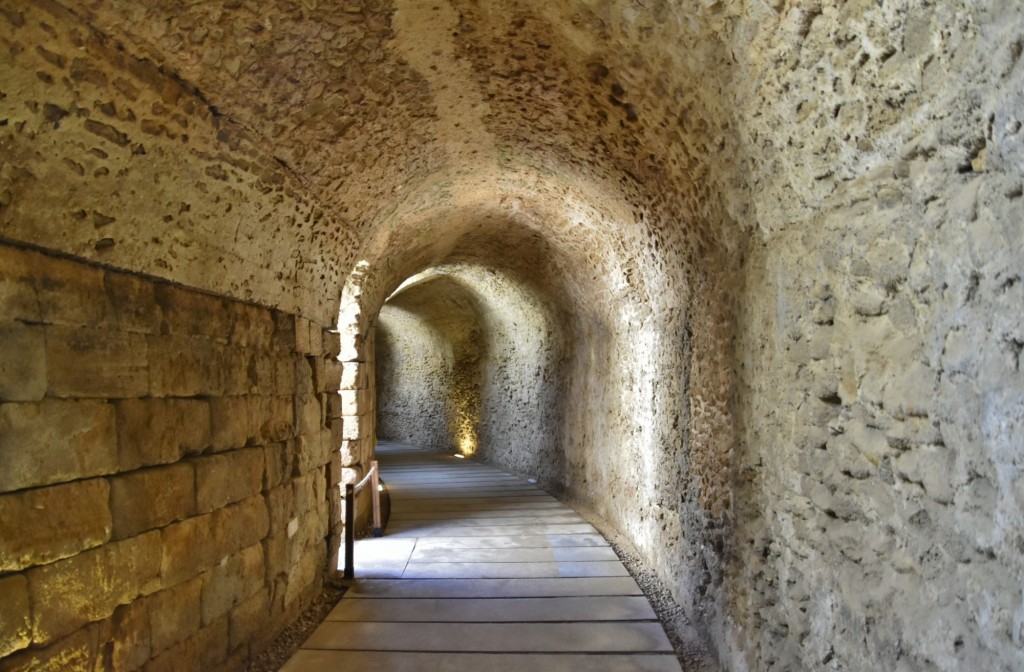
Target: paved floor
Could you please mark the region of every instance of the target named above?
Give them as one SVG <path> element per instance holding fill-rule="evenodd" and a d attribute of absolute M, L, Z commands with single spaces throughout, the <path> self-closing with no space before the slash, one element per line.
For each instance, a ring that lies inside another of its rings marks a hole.
<path fill-rule="evenodd" d="M 527 482 L 486 465 L 396 444 L 378 445 L 382 476 L 391 494 L 391 516 L 384 538 L 360 540 L 354 549 L 356 580 L 338 605 L 281 672 L 371 671 L 388 672 L 572 672 L 680 672 L 681 668 L 650 605 L 603 537 L 576 513 Z"/>

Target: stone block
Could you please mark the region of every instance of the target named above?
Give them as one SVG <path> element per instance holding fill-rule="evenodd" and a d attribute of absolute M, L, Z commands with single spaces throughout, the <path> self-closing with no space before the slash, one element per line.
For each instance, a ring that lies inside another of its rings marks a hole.
<path fill-rule="evenodd" d="M 42 321 L 48 324 L 76 327 L 96 327 L 114 324 L 114 311 L 107 297 L 104 286 L 104 270 L 64 259 L 38 254 L 35 258 L 33 268 Z"/>
<path fill-rule="evenodd" d="M 200 655 L 197 637 L 192 637 L 181 642 L 150 660 L 142 669 L 142 672 L 180 672 L 184 670 L 200 670 Z"/>
<path fill-rule="evenodd" d="M 268 350 L 271 346 L 275 328 L 275 324 L 269 311 L 258 307 L 236 302 L 232 302 L 227 305 L 230 321 L 230 341 L 232 345 L 241 348 L 254 348 L 260 350 Z"/>
<path fill-rule="evenodd" d="M 360 389 L 369 387 L 368 369 L 364 361 L 342 361 L 342 373 L 339 385 L 339 389 Z"/>
<path fill-rule="evenodd" d="M 25 325 L 19 322 L 7 322 L 0 325 L 0 401 L 37 401 L 44 398 L 47 388 L 47 373 L 45 335 L 43 327 Z"/>
<path fill-rule="evenodd" d="M 165 587 L 170 587 L 195 576 L 213 565 L 217 558 L 218 546 L 222 543 L 215 524 L 215 516 L 211 514 L 189 518 L 161 529 L 161 555 L 160 572 L 162 583 Z"/>
<path fill-rule="evenodd" d="M 366 388 L 362 388 L 354 390 L 340 390 L 339 397 L 340 412 L 338 417 L 351 416 L 369 413 L 372 409 L 373 403 L 373 390 Z"/>
<path fill-rule="evenodd" d="M 206 627 L 200 630 L 195 638 L 198 651 L 200 670 L 214 670 L 228 657 L 229 629 L 229 615 L 224 615 Z M 239 666 L 231 669 L 243 669 Z"/>
<path fill-rule="evenodd" d="M 156 590 L 160 584 L 161 537 L 157 531 L 138 537 L 105 545 L 46 566 L 31 569 L 27 572 L 33 609 L 34 643 L 47 644 L 71 633 L 88 623 L 110 617 L 117 607 Z"/>
<path fill-rule="evenodd" d="M 152 397 L 187 397 L 203 395 L 220 396 L 224 394 L 226 377 L 233 371 L 227 348 L 202 337 L 175 335 L 146 335 L 150 373 L 149 390 Z"/>
<path fill-rule="evenodd" d="M 300 397 L 295 397 L 295 407 L 296 429 L 297 433 L 301 435 L 309 435 L 318 434 L 325 426 L 323 415 L 323 411 L 320 400 L 317 396 L 309 396 L 304 399 Z"/>
<path fill-rule="evenodd" d="M 14 574 L 0 578 L 0 659 L 14 652 L 28 647 L 32 641 L 28 582 L 23 574 Z"/>
<path fill-rule="evenodd" d="M 155 297 L 162 310 L 163 324 L 162 332 L 175 336 L 197 336 L 201 339 L 222 344 L 228 344 L 232 329 L 231 321 L 232 313 L 228 309 L 230 303 L 225 299 L 182 288 L 177 286 L 162 283 L 155 286 Z"/>
<path fill-rule="evenodd" d="M 292 394 L 295 389 L 295 365 L 294 360 L 289 357 L 279 357 L 274 360 L 274 386 L 273 391 L 279 395 L 285 395 Z"/>
<path fill-rule="evenodd" d="M 296 352 L 306 355 L 318 354 L 320 349 L 320 344 L 318 343 L 315 352 L 310 338 L 311 330 L 311 324 L 309 320 L 299 316 L 294 316 L 294 347 Z"/>
<path fill-rule="evenodd" d="M 309 596 L 313 590 L 319 590 L 321 585 L 320 581 L 326 558 L 325 548 L 322 544 L 309 548 L 297 563 L 293 565 L 289 573 L 284 602 L 286 607 L 302 601 Z"/>
<path fill-rule="evenodd" d="M 243 548 L 259 542 L 267 535 L 270 523 L 266 500 L 263 495 L 256 495 L 238 503 L 219 510 L 214 513 L 214 529 L 217 535 L 212 549 L 214 560 L 219 560 Z"/>
<path fill-rule="evenodd" d="M 295 436 L 296 432 L 295 421 L 295 403 L 292 397 L 280 396 L 249 397 L 249 412 L 250 432 L 255 434 L 258 443 L 267 443 L 285 441 Z"/>
<path fill-rule="evenodd" d="M 210 445 L 210 409 L 207 401 L 190 399 L 157 399 L 124 400 L 116 403 L 120 465 L 122 470 L 129 470 L 144 466 L 177 462 L 184 455 L 199 453 Z"/>
<path fill-rule="evenodd" d="M 236 649 L 246 645 L 257 636 L 268 624 L 269 590 L 265 587 L 261 587 L 261 589 L 242 601 L 230 611 L 229 625 L 230 649 Z"/>
<path fill-rule="evenodd" d="M 251 399 L 243 396 L 215 397 L 209 400 L 211 420 L 211 445 L 215 451 L 231 450 L 246 447 L 254 437 L 256 433 L 251 431 L 250 412 Z"/>
<path fill-rule="evenodd" d="M 331 329 L 323 331 L 322 339 L 323 345 L 321 355 L 327 358 L 337 359 L 341 351 L 341 335 L 338 331 Z"/>
<path fill-rule="evenodd" d="M 299 517 L 315 509 L 317 500 L 325 496 L 326 482 L 324 474 L 320 472 L 314 472 L 293 479 L 292 483 L 295 511 Z"/>
<path fill-rule="evenodd" d="M 0 314 L 7 319 L 41 323 L 42 315 L 33 280 L 32 267 L 41 254 L 0 244 Z"/>
<path fill-rule="evenodd" d="M 323 432 L 310 436 L 300 436 L 293 440 L 295 461 L 295 474 L 303 474 L 315 471 L 322 472 L 322 468 L 330 462 L 330 445 L 322 440 Z"/>
<path fill-rule="evenodd" d="M 92 626 L 80 630 L 71 635 L 44 648 L 21 652 L 0 661 L 3 672 L 62 672 L 84 670 L 93 670 L 98 647 L 98 626 Z"/>
<path fill-rule="evenodd" d="M 272 316 L 274 324 L 274 329 L 273 340 L 275 349 L 289 354 L 297 351 L 297 343 L 296 338 L 298 331 L 296 325 L 296 317 L 290 314 L 273 311 Z"/>
<path fill-rule="evenodd" d="M 110 504 L 113 521 L 113 539 L 122 539 L 196 515 L 195 477 L 192 465 L 180 463 L 164 467 L 151 468 L 115 477 L 110 479 Z"/>
<path fill-rule="evenodd" d="M 285 533 L 290 522 L 294 516 L 294 493 L 291 485 L 276 488 L 267 493 L 266 498 L 269 520 L 269 531 L 270 535 Z"/>
<path fill-rule="evenodd" d="M 39 403 L 0 404 L 0 491 L 8 491 L 111 473 L 119 469 L 114 407 L 106 402 L 47 400 Z"/>
<path fill-rule="evenodd" d="M 373 418 L 368 414 L 351 416 L 343 416 L 342 439 L 350 441 L 368 441 L 372 437 L 373 425 Z"/>
<path fill-rule="evenodd" d="M 149 378 L 146 338 L 140 334 L 101 329 L 81 328 L 51 325 L 46 327 L 46 353 L 48 376 L 48 395 L 58 397 L 131 398 L 145 396 L 149 391 Z"/>
<path fill-rule="evenodd" d="M 17 571 L 31 566 L 49 563 L 100 545 L 108 541 L 111 535 L 111 516 L 109 508 L 109 487 L 104 479 L 94 479 L 0 495 L 0 571 Z"/>
<path fill-rule="evenodd" d="M 269 490 L 275 488 L 288 481 L 293 472 L 295 456 L 290 443 L 278 442 L 264 448 L 265 460 L 264 490 Z"/>
<path fill-rule="evenodd" d="M 343 467 L 352 467 L 361 463 L 362 459 L 362 448 L 361 443 L 357 440 L 342 440 L 339 452 Z"/>
<path fill-rule="evenodd" d="M 198 512 L 204 513 L 244 499 L 260 492 L 263 486 L 264 470 L 264 452 L 262 448 L 248 448 L 200 458 L 194 461 L 196 477 L 196 503 Z"/>
<path fill-rule="evenodd" d="M 125 331 L 152 334 L 159 333 L 162 320 L 162 312 L 155 299 L 155 283 L 151 280 L 130 274 L 110 271 L 104 275 L 104 286 L 106 295 L 113 310 L 114 322 L 120 330 Z"/>
<path fill-rule="evenodd" d="M 142 667 L 151 657 L 150 613 L 148 599 L 141 599 L 117 608 L 112 618 L 103 624 L 100 637 L 100 648 L 102 649 L 106 642 L 110 642 L 110 661 L 113 670 L 136 670 Z"/>
<path fill-rule="evenodd" d="M 229 557 L 204 574 L 201 598 L 202 624 L 207 625 L 259 590 L 265 585 L 265 570 L 262 544 L 256 543 Z"/>
<path fill-rule="evenodd" d="M 290 541 L 285 532 L 269 535 L 262 542 L 264 547 L 266 571 L 266 577 L 268 581 L 286 577 L 291 565 L 289 553 Z"/>
<path fill-rule="evenodd" d="M 158 654 L 176 644 L 196 634 L 200 628 L 200 600 L 203 581 L 202 577 L 198 576 L 190 580 L 154 594 L 147 599 L 149 606 L 152 654 Z"/>

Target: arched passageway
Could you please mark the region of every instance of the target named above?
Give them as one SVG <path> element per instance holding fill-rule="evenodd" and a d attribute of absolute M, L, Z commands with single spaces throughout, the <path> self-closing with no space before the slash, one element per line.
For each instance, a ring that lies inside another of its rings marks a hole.
<path fill-rule="evenodd" d="M 472 315 L 492 338 L 478 360 L 480 385 L 505 379 L 519 394 L 480 394 L 478 410 L 455 404 L 455 424 L 478 411 L 477 446 L 590 508 L 633 542 L 728 669 L 1019 669 L 1024 663 L 1020 473 L 1024 184 L 1022 7 L 1006 0 L 815 3 L 798 0 L 644 1 L 321 0 L 212 3 L 20 0 L 0 7 L 0 558 L 0 658 L 12 670 L 41 665 L 238 669 L 303 608 L 324 583 L 340 535 L 339 487 L 362 473 L 373 454 L 376 331 L 385 301 L 408 279 L 426 271 L 427 319 L 441 343 Z M 490 271 L 547 324 L 540 374 L 488 369 L 515 340 L 480 273 Z M 523 422 L 518 410 L 543 405 L 548 417 Z M 445 327 L 441 296 L 461 296 Z"/>

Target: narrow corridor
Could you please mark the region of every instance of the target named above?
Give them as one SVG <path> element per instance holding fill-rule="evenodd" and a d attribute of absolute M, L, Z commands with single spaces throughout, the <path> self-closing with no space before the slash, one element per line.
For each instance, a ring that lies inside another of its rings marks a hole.
<path fill-rule="evenodd" d="M 377 452 L 391 497 L 392 514 L 384 538 L 360 540 L 355 549 L 356 581 L 339 604 L 281 672 L 359 669 L 420 672 L 469 670 L 550 672 L 571 670 L 668 672 L 681 670 L 670 644 L 651 607 L 606 540 L 578 514 L 529 483 L 489 466 L 399 444 L 379 444 Z"/>

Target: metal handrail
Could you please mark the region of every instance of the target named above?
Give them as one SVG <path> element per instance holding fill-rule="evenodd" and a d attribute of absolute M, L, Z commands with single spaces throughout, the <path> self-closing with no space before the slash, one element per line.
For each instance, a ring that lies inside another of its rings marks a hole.
<path fill-rule="evenodd" d="M 354 530 L 355 508 L 355 494 L 363 489 L 369 481 L 371 485 L 371 497 L 373 513 L 373 533 L 375 537 L 382 537 L 380 498 L 379 465 L 375 459 L 371 464 L 370 470 L 358 484 L 345 484 L 345 491 L 345 560 L 344 579 L 354 579 Z"/>

